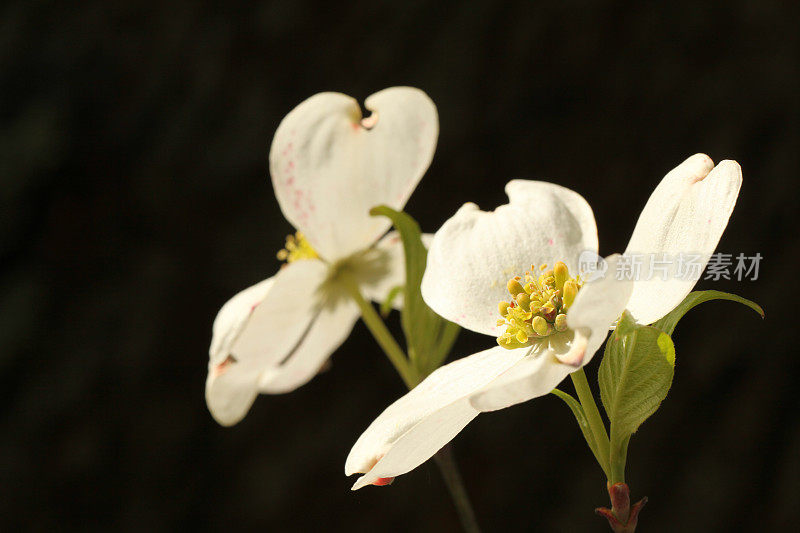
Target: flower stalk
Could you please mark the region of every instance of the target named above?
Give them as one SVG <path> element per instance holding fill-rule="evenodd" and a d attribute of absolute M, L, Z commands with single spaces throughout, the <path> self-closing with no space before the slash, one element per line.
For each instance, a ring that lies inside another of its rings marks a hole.
<path fill-rule="evenodd" d="M 441 472 L 459 516 L 464 531 L 468 533 L 480 533 L 480 528 L 466 490 L 449 443 L 435 454 L 434 458 Z"/>
<path fill-rule="evenodd" d="M 597 458 L 603 471 L 608 475 L 611 473 L 609 462 L 610 458 L 610 445 L 609 440 L 603 420 L 598 409 L 592 392 L 584 371 L 582 367 L 570 374 L 572 380 L 580 403 L 584 411 L 588 423 L 594 437 L 597 450 Z"/>
<path fill-rule="evenodd" d="M 390 332 L 374 307 L 362 297 L 357 283 L 348 272 L 339 272 L 341 281 L 351 297 L 359 307 L 362 319 L 373 336 L 401 377 L 410 391 L 421 381 L 421 378 L 400 346 Z M 462 526 L 467 533 L 479 533 L 480 529 L 466 489 L 449 445 L 441 449 L 434 457 L 442 475 L 460 519 Z"/>
<path fill-rule="evenodd" d="M 361 318 L 408 388 L 411 389 L 419 383 L 420 378 L 410 363 L 404 352 L 392 335 L 379 315 L 372 305 L 364 299 L 355 280 L 349 273 L 342 271 L 339 275 L 341 282 L 347 290 L 349 295 L 358 306 L 361 312 Z"/>

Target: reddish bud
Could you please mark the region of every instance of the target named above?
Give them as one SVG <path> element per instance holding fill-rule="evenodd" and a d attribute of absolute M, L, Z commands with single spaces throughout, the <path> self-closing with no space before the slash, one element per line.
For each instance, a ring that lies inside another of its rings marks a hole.
<path fill-rule="evenodd" d="M 647 502 L 647 497 L 644 498 L 632 506 L 630 504 L 630 490 L 626 483 L 616 483 L 609 486 L 608 490 L 612 505 L 612 509 L 604 508 L 598 508 L 594 511 L 599 515 L 607 519 L 612 530 L 617 533 L 634 533 L 638 522 L 638 517 L 641 510 Z"/>

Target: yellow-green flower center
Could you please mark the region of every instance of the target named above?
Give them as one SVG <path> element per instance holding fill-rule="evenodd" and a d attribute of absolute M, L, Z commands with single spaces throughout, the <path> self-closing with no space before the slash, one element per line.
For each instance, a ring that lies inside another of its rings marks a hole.
<path fill-rule="evenodd" d="M 498 326 L 506 325 L 504 333 L 498 338 L 498 344 L 505 348 L 511 349 L 529 346 L 541 338 L 567 330 L 567 313 L 583 283 L 579 276 L 571 277 L 566 265 L 559 260 L 552 269 L 547 270 L 547 265 L 541 265 L 540 269 L 542 273 L 537 277 L 532 273 L 536 270 L 534 266 L 523 277 L 517 276 L 508 281 L 507 288 L 511 296 L 511 302 L 504 301 L 499 304 L 498 309 L 502 318 L 497 321 Z"/>
<path fill-rule="evenodd" d="M 284 248 L 277 252 L 277 258 L 282 261 L 289 263 L 300 260 L 315 259 L 319 257 L 318 255 L 304 236 L 303 233 L 298 231 L 293 235 L 286 236 L 286 243 Z"/>

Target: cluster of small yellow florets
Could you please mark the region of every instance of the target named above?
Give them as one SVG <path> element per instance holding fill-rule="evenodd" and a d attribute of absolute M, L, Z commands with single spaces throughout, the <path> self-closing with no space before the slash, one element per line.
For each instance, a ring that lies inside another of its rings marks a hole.
<path fill-rule="evenodd" d="M 517 276 L 508 281 L 507 288 L 512 298 L 511 302 L 502 301 L 499 305 L 499 313 L 503 317 L 496 322 L 498 326 L 506 325 L 504 333 L 498 338 L 498 344 L 505 348 L 512 349 L 531 345 L 535 340 L 567 329 L 567 312 L 582 284 L 579 277 L 570 277 L 567 266 L 559 260 L 552 269 L 547 270 L 547 265 L 541 265 L 542 272 L 537 278 L 530 272 L 526 272 L 524 278 Z M 536 272 L 533 265 L 531 271 Z"/>
<path fill-rule="evenodd" d="M 308 259 L 315 259 L 319 257 L 302 232 L 297 231 L 294 235 L 287 235 L 285 248 L 280 250 L 276 255 L 279 260 L 289 263 L 299 260 Z"/>

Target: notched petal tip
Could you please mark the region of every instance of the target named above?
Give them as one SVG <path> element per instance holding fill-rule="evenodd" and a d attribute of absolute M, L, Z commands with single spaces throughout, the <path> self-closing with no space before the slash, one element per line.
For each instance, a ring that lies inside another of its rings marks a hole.
<path fill-rule="evenodd" d="M 370 485 L 375 486 L 386 486 L 391 485 L 394 481 L 396 477 L 376 477 L 365 474 L 358 479 L 351 488 L 351 491 L 355 491 Z"/>
<path fill-rule="evenodd" d="M 212 377 L 215 378 L 221 377 L 223 375 L 228 371 L 231 365 L 237 363 L 236 358 L 229 354 L 221 363 L 214 365 L 211 371 Z"/>
<path fill-rule="evenodd" d="M 373 245 L 390 226 L 389 220 L 369 218 L 368 211 L 372 206 L 385 204 L 395 209 L 402 209 L 432 160 L 438 136 L 438 116 L 434 105 L 421 90 L 396 87 L 377 92 L 366 99 L 364 107 L 373 114 L 364 117 L 357 100 L 339 93 L 323 93 L 311 97 L 292 110 L 279 125 L 270 149 L 270 172 L 277 199 L 287 220 L 305 235 L 319 256 L 330 262 L 346 258 Z"/>
<path fill-rule="evenodd" d="M 576 368 L 581 367 L 586 355 L 588 343 L 588 333 L 585 337 L 582 333 L 576 333 L 570 350 L 564 354 L 555 353 L 556 358 L 562 363 Z"/>
<path fill-rule="evenodd" d="M 238 394 L 233 394 L 226 398 L 224 394 L 218 391 L 212 391 L 211 387 L 207 387 L 206 396 L 206 402 L 208 410 L 212 417 L 220 426 L 229 427 L 236 425 L 244 419 L 257 395 L 256 390 L 249 393 L 243 391 Z"/>
<path fill-rule="evenodd" d="M 238 363 L 234 357 L 228 356 L 223 362 L 216 364 L 209 364 L 209 368 L 205 388 L 205 399 L 208 410 L 214 420 L 223 427 L 228 427 L 238 424 L 248 413 L 258 394 L 255 382 L 249 379 L 243 379 L 243 375 Z"/>
<path fill-rule="evenodd" d="M 360 489 L 370 484 L 368 481 L 366 481 L 367 476 L 365 475 L 360 477 L 356 480 L 356 481 L 352 486 L 350 490 L 355 491 Z"/>
<path fill-rule="evenodd" d="M 729 160 L 727 159 L 720 162 L 713 170 L 714 174 L 720 173 L 720 174 L 724 173 L 726 176 L 731 177 L 741 182 L 742 178 L 742 170 L 741 166 L 738 162 L 734 160 Z"/>
<path fill-rule="evenodd" d="M 377 476 L 369 471 L 368 471 L 358 478 L 351 488 L 351 492 L 370 485 L 377 486 L 385 486 L 390 485 L 395 481 L 395 476 L 381 477 Z"/>
<path fill-rule="evenodd" d="M 689 166 L 691 170 L 687 174 L 687 178 L 691 183 L 695 183 L 704 179 L 714 167 L 714 162 L 709 156 L 703 153 L 698 153 L 688 158 L 683 164 Z"/>
<path fill-rule="evenodd" d="M 361 119 L 360 124 L 365 130 L 370 130 L 376 126 L 378 122 L 379 118 L 379 114 L 376 110 L 369 116 Z"/>

